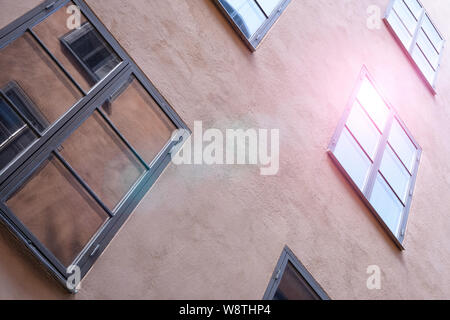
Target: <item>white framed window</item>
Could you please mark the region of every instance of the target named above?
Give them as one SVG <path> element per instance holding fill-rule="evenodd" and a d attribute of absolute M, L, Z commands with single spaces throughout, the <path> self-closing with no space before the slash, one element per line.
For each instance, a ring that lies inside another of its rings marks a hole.
<path fill-rule="evenodd" d="M 329 154 L 363 200 L 398 246 L 402 250 L 406 227 L 422 150 L 391 105 L 383 98 L 365 67 L 363 67 L 358 83 L 329 147 Z"/>
<path fill-rule="evenodd" d="M 385 21 L 410 57 L 420 72 L 434 94 L 436 94 L 435 87 L 436 80 L 445 43 L 445 40 L 431 20 L 429 15 L 418 0 L 391 0 L 386 14 Z"/>

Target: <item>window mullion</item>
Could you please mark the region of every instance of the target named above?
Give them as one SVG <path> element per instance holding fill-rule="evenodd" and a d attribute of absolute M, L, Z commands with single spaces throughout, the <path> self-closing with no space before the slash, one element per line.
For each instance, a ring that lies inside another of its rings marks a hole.
<path fill-rule="evenodd" d="M 411 55 L 413 51 L 418 39 L 418 36 L 420 32 L 425 16 L 425 12 L 426 13 L 424 8 L 423 7 L 415 30 L 415 31 L 411 40 L 410 47 L 409 46 L 408 51 Z"/>
<path fill-rule="evenodd" d="M 96 194 L 90 187 L 72 167 L 59 153 L 56 149 L 53 153 L 54 154 L 55 154 L 57 158 L 64 166 L 74 177 L 81 185 L 87 192 L 108 215 L 111 219 L 114 215 L 110 210 L 100 199 Z"/>
<path fill-rule="evenodd" d="M 84 96 L 88 95 L 85 91 L 60 62 L 53 54 L 48 48 L 41 40 L 31 28 L 28 29 L 29 32 L 47 54 L 58 66 L 63 72 L 71 81 Z"/>
<path fill-rule="evenodd" d="M 376 154 L 367 183 L 366 184 L 363 191 L 364 196 L 370 201 L 370 200 L 375 183 L 381 164 L 385 151 L 388 145 L 388 140 L 394 119 L 394 112 L 391 107 L 389 117 L 386 124 L 379 144 L 377 149 Z"/>

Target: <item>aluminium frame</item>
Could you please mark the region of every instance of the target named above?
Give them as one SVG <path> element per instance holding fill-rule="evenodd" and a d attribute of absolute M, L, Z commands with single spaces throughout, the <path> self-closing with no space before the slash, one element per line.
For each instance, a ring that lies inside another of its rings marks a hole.
<path fill-rule="evenodd" d="M 288 246 L 285 246 L 280 257 L 278 262 L 272 275 L 268 286 L 264 295 L 263 300 L 273 300 L 276 292 L 282 279 L 288 263 L 291 263 L 300 274 L 313 291 L 316 293 L 321 300 L 331 300 L 327 293 L 325 291 L 306 268 L 299 260 L 291 250 Z"/>
<path fill-rule="evenodd" d="M 28 249 L 59 283 L 72 293 L 76 293 L 77 289 L 68 288 L 66 284 L 71 274 L 41 242 L 26 228 L 6 205 L 6 201 L 51 155 L 57 158 L 80 184 L 80 185 L 105 211 L 109 218 L 87 245 L 73 263 L 79 267 L 83 279 L 135 208 L 171 161 L 171 152 L 185 137 L 170 140 L 151 163 L 146 163 L 126 139 L 117 129 L 101 109 L 102 104 L 107 101 L 119 91 L 132 75 L 146 91 L 172 122 L 177 129 L 183 129 L 190 134 L 190 130 L 182 120 L 106 28 L 83 0 L 46 0 L 39 5 L 4 28 L 0 30 L 0 50 L 28 32 L 59 69 L 80 92 L 83 96 L 69 110 L 43 132 L 39 132 L 21 112 L 17 110 L 2 91 L 0 95 L 39 138 L 9 165 L 0 171 L 0 220 Z M 88 186 L 59 155 L 58 149 L 65 140 L 95 112 L 98 112 L 119 138 L 130 150 L 145 169 L 144 173 L 113 211 L 109 210 Z M 77 6 L 116 54 L 121 61 L 106 77 L 86 92 L 81 87 L 33 31 L 33 28 L 55 12 L 71 2 Z"/>
<path fill-rule="evenodd" d="M 261 9 L 262 13 L 266 16 L 266 20 L 264 22 L 252 36 L 248 39 L 246 36 L 232 18 L 231 18 L 226 10 L 219 0 L 213 0 L 216 5 L 225 16 L 234 29 L 242 39 L 251 52 L 255 52 L 258 48 L 267 35 L 269 31 L 272 27 L 277 21 L 290 3 L 292 0 L 280 0 L 280 2 L 270 15 L 269 17 L 265 12 L 260 6 L 258 2 L 254 0 L 259 8 Z"/>

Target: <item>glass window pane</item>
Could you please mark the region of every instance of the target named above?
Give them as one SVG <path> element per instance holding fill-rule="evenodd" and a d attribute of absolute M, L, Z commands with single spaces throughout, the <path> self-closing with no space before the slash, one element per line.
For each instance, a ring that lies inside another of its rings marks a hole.
<path fill-rule="evenodd" d="M 412 38 L 412 37 L 407 30 L 395 12 L 396 11 L 391 11 L 387 19 L 390 25 L 400 40 L 407 49 L 409 48 Z"/>
<path fill-rule="evenodd" d="M 277 7 L 281 0 L 256 0 L 267 16 L 270 16 L 275 8 Z"/>
<path fill-rule="evenodd" d="M 383 132 L 389 115 L 389 109 L 370 81 L 367 78 L 363 81 L 357 97 L 359 101 L 364 108 L 375 123 L 380 131 Z"/>
<path fill-rule="evenodd" d="M 373 161 L 381 135 L 373 123 L 361 107 L 358 102 L 355 102 L 346 124 L 354 136 L 367 153 Z"/>
<path fill-rule="evenodd" d="M 418 22 L 411 12 L 408 8 L 403 1 L 395 1 L 393 7 L 398 16 L 404 24 L 408 30 L 410 35 L 413 35 L 417 27 Z"/>
<path fill-rule="evenodd" d="M 407 5 L 417 20 L 419 19 L 422 11 L 422 7 L 417 0 L 403 0 Z M 403 1 L 401 0 L 396 0 L 399 1 Z"/>
<path fill-rule="evenodd" d="M 363 190 L 370 171 L 371 163 L 368 157 L 367 157 L 346 128 L 344 128 L 334 151 L 335 156 L 345 170 L 353 180 L 360 190 Z"/>
<path fill-rule="evenodd" d="M 411 176 L 395 154 L 389 146 L 386 149 L 381 163 L 380 170 L 383 175 L 389 183 L 390 185 L 403 202 L 406 203 L 407 193 Z"/>
<path fill-rule="evenodd" d="M 320 300 L 320 298 L 314 291 L 303 277 L 292 264 L 293 263 L 288 262 L 279 285 L 275 294 L 273 300 Z"/>
<path fill-rule="evenodd" d="M 422 50 L 424 54 L 434 69 L 436 71 L 439 63 L 439 54 L 433 46 L 432 44 L 426 36 L 424 32 L 421 30 L 418 35 L 417 43 Z"/>
<path fill-rule="evenodd" d="M 417 45 L 413 48 L 412 57 L 425 77 L 429 84 L 432 85 L 434 84 L 435 71 L 430 64 L 426 59 L 422 52 Z"/>
<path fill-rule="evenodd" d="M 67 267 L 72 263 L 108 218 L 107 214 L 94 202 L 76 180 L 56 158 L 51 157 L 45 161 L 28 181 L 7 201 L 7 205 L 19 219 L 37 239 L 59 259 L 62 264 Z"/>
<path fill-rule="evenodd" d="M 422 28 L 430 39 L 433 44 L 439 52 L 442 48 L 443 40 L 432 23 L 428 16 L 429 15 L 425 15 L 424 20 L 422 26 Z"/>
<path fill-rule="evenodd" d="M 114 124 L 145 161 L 150 164 L 171 138 L 172 134 L 176 129 L 175 125 L 171 121 L 139 82 L 138 80 L 132 77 L 129 82 L 120 89 L 117 97 L 112 98 L 110 102 L 104 104 L 102 108 Z"/>
<path fill-rule="evenodd" d="M 9 164 L 29 146 L 38 138 L 35 135 L 30 129 L 7 103 L 4 99 L 0 97 L 0 171 L 6 167 Z"/>
<path fill-rule="evenodd" d="M 46 128 L 51 124 L 57 120 L 77 102 L 83 96 L 51 59 L 47 55 L 34 39 L 27 32 L 25 34 L 4 48 L 0 52 L 0 88 L 4 88 L 13 83 L 20 87 L 21 92 L 25 95 L 29 103 L 30 113 L 39 114 L 41 118 L 42 125 Z"/>
<path fill-rule="evenodd" d="M 384 180 L 382 176 L 378 175 L 375 183 L 373 191 L 371 197 L 370 202 L 378 214 L 383 220 L 393 233 L 394 235 L 398 236 L 399 228 L 404 207 Z"/>
<path fill-rule="evenodd" d="M 402 161 L 411 173 L 413 169 L 416 159 L 417 149 L 396 119 L 392 126 L 389 139 L 389 143 L 395 151 L 399 156 Z"/>
<path fill-rule="evenodd" d="M 102 79 L 120 63 L 120 60 L 111 47 L 106 43 L 102 37 L 92 26 L 86 19 L 84 15 L 81 15 L 81 28 L 70 30 L 67 22 L 71 13 L 67 13 L 67 8 L 74 4 L 70 2 L 54 13 L 33 29 L 37 35 L 80 85 L 85 91 L 89 91 L 92 86 Z"/>
<path fill-rule="evenodd" d="M 261 26 L 265 22 L 266 18 L 264 14 L 254 1 L 255 0 L 219 0 L 235 23 L 249 40 L 253 35 Z"/>
<path fill-rule="evenodd" d="M 91 188 L 105 205 L 112 210 L 115 208 L 141 176 L 145 169 L 121 140 L 117 136 L 96 111 L 94 114 L 83 123 L 63 144 L 60 152 L 63 157 Z"/>

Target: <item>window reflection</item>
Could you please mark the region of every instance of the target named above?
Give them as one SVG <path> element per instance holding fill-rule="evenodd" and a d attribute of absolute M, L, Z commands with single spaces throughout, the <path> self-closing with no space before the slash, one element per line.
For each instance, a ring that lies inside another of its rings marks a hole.
<path fill-rule="evenodd" d="M 26 149 L 37 138 L 30 129 L 7 103 L 0 95 L 0 170 L 4 169 L 7 165 Z"/>
<path fill-rule="evenodd" d="M 93 26 L 88 22 L 83 14 L 81 15 L 80 28 L 71 30 L 67 27 L 67 21 L 68 17 L 67 8 L 74 4 L 70 2 L 54 13 L 34 28 L 33 30 L 39 38 L 49 49 L 52 53 L 69 73 L 86 92 L 94 85 L 101 80 L 120 63 L 120 59 Z"/>
<path fill-rule="evenodd" d="M 266 19 L 266 17 L 254 0 L 219 0 L 229 15 L 244 34 L 249 40 L 258 29 L 259 29 Z"/>

